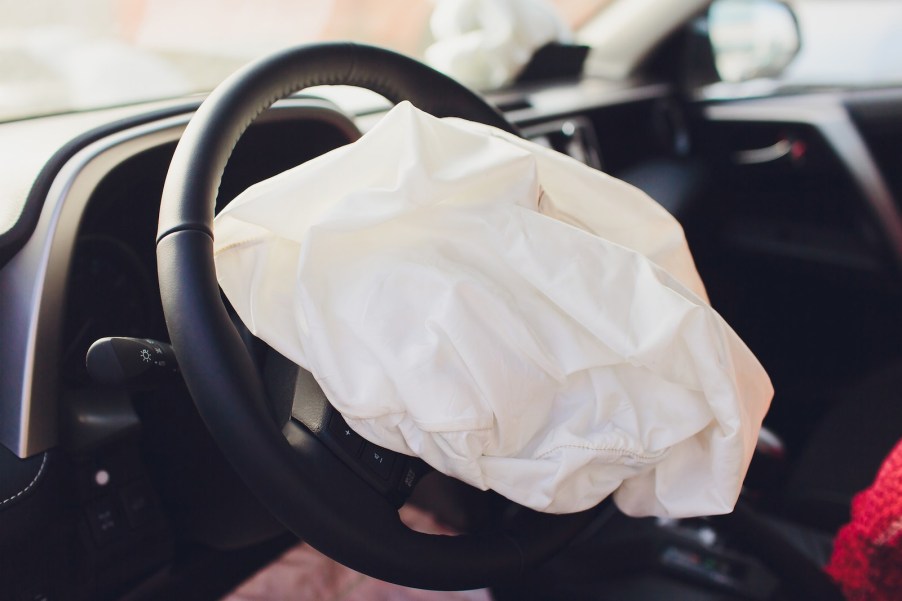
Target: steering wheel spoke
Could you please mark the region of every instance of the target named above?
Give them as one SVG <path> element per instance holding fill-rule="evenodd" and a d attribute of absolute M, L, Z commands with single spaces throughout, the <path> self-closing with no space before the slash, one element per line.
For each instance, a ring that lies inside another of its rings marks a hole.
<path fill-rule="evenodd" d="M 398 509 L 411 494 L 418 482 L 431 468 L 422 460 L 389 450 L 367 441 L 350 427 L 339 412 L 333 408 L 311 373 L 294 365 L 295 379 L 292 394 L 291 418 L 282 430 L 291 445 L 301 456 L 311 443 L 307 438 L 312 436 L 339 458 L 355 475 L 363 480 Z"/>

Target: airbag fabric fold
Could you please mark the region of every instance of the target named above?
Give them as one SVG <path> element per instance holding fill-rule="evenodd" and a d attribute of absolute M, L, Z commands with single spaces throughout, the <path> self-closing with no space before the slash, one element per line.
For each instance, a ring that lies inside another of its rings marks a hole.
<path fill-rule="evenodd" d="M 359 140 L 251 187 L 224 209 L 214 222 L 218 281 L 250 331 L 313 374 L 333 405 L 365 439 L 399 452 L 420 456 L 438 470 L 541 511 L 564 513 L 589 508 L 610 494 L 628 515 L 692 516 L 729 512 L 736 500 L 773 392 L 766 373 L 746 346 L 709 304 L 679 224 L 639 190 L 553 151 L 486 126 L 457 119 L 438 119 L 402 102 Z"/>

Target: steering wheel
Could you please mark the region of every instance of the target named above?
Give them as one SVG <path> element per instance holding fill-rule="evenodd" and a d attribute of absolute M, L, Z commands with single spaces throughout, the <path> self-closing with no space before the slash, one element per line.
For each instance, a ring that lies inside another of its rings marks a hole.
<path fill-rule="evenodd" d="M 320 44 L 289 49 L 245 67 L 216 88 L 193 116 L 177 147 L 164 186 L 157 239 L 158 272 L 165 319 L 178 362 L 201 417 L 227 459 L 267 509 L 297 536 L 336 561 L 379 579 L 413 587 L 452 590 L 477 588 L 518 577 L 563 547 L 588 524 L 593 512 L 556 516 L 525 511 L 517 524 L 491 532 L 453 536 L 428 535 L 411 530 L 401 522 L 395 504 L 364 480 L 321 441 L 313 431 L 294 422 L 279 424 L 271 409 L 263 379 L 224 306 L 216 278 L 213 256 L 213 210 L 221 178 L 234 145 L 253 120 L 274 102 L 311 85 L 340 84 L 369 88 L 395 103 L 405 100 L 436 116 L 458 116 L 515 132 L 515 128 L 484 100 L 460 84 L 414 60 L 380 48 L 351 44 Z M 308 394 L 300 386 L 294 396 Z"/>

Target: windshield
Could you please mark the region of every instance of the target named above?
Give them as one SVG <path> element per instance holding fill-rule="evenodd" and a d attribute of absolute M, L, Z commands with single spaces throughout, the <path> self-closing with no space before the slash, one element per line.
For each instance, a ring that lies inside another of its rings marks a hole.
<path fill-rule="evenodd" d="M 786 83 L 802 86 L 864 86 L 897 85 L 902 83 L 902 2 L 895 0 L 789 0 L 798 20 L 801 41 L 799 54 L 780 77 Z"/>
<path fill-rule="evenodd" d="M 209 91 L 237 68 L 269 52 L 301 43 L 332 40 L 350 40 L 384 46 L 427 61 L 472 87 L 483 90 L 499 88 L 510 81 L 511 73 L 528 59 L 530 50 L 552 39 L 598 45 L 586 23 L 617 20 L 609 5 L 632 11 L 632 20 L 649 31 L 665 10 L 675 10 L 672 0 L 361 0 L 76 0 L 0 0 L 0 121 L 174 97 Z M 775 80 L 790 87 L 899 85 L 902 79 L 902 2 L 896 0 L 787 0 L 797 16 L 801 40 L 799 53 Z M 469 31 L 487 21 L 496 29 L 475 42 Z M 485 63 L 476 69 L 460 60 L 467 52 L 481 55 Z M 449 41 L 441 38 L 455 29 L 466 32 Z M 614 47 L 612 59 L 622 54 L 622 47 Z"/>
<path fill-rule="evenodd" d="M 431 13 L 445 0 L 80 0 L 72 3 L 55 0 L 0 0 L 0 121 L 36 115 L 109 106 L 208 91 L 238 67 L 269 52 L 300 43 L 331 40 L 351 40 L 385 46 L 421 59 L 434 38 L 430 24 Z M 575 29 L 610 0 L 555 0 L 551 2 L 565 27 Z"/>

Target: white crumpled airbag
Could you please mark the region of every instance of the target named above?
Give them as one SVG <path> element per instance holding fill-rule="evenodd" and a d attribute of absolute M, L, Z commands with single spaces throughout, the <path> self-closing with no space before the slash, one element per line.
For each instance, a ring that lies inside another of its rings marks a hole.
<path fill-rule="evenodd" d="M 619 507 L 630 515 L 691 516 L 729 512 L 738 495 L 772 391 L 768 377 L 748 348 L 709 305 L 679 224 L 665 210 L 633 187 L 550 150 L 489 127 L 457 119 L 437 119 L 402 102 L 360 140 L 251 187 L 225 208 L 215 221 L 215 252 L 219 282 L 236 311 L 253 333 L 313 374 L 331 402 L 363 438 L 399 452 L 420 456 L 438 470 L 543 512 L 571 512 L 591 507 L 612 492 Z"/>
<path fill-rule="evenodd" d="M 425 50 L 425 62 L 470 87 L 478 89 L 497 89 L 511 83 L 527 64 L 538 49 L 551 42 L 570 43 L 572 35 L 554 5 L 545 0 L 437 0 L 430 22 L 430 29 L 435 41 Z"/>

